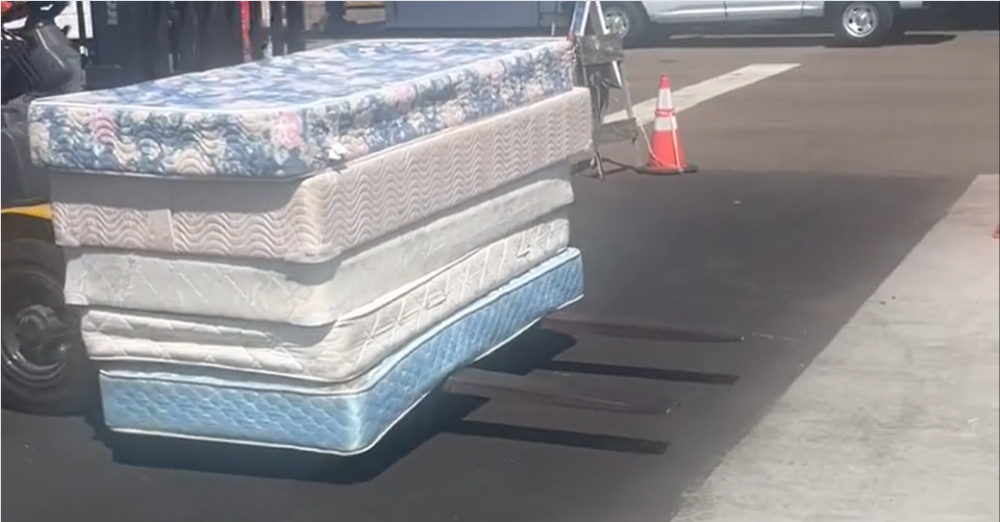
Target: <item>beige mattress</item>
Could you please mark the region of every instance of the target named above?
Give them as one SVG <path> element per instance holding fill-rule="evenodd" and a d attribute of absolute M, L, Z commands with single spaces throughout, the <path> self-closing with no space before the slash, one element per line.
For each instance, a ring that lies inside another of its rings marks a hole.
<path fill-rule="evenodd" d="M 309 264 L 270 259 L 228 258 L 213 256 L 124 250 L 101 247 L 64 247 L 67 260 L 65 291 L 68 304 L 124 310 L 256 320 L 305 326 L 331 324 L 344 314 L 455 262 L 468 254 L 565 209 L 573 200 L 570 166 L 562 162 L 483 195 L 430 220 L 403 228 L 326 262 Z"/>
<path fill-rule="evenodd" d="M 57 242 L 65 246 L 94 246 L 173 253 L 262 258 L 308 263 L 328 261 L 355 247 L 464 203 L 473 198 L 577 154 L 589 146 L 592 135 L 590 96 L 586 89 L 577 89 L 534 104 L 455 128 L 348 163 L 343 169 L 328 171 L 303 180 L 269 181 L 103 176 L 69 173 L 52 173 L 51 186 Z"/>

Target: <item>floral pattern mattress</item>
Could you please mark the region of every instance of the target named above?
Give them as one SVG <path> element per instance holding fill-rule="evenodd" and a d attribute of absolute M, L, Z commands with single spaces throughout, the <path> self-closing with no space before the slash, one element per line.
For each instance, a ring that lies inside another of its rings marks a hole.
<path fill-rule="evenodd" d="M 44 98 L 33 103 L 29 113 L 32 156 L 37 166 L 110 175 L 270 178 L 300 178 L 412 140 L 566 92 L 573 88 L 573 56 L 571 44 L 561 38 L 525 38 L 500 40 L 470 39 L 354 41 L 264 61 L 178 76 L 120 88 Z"/>

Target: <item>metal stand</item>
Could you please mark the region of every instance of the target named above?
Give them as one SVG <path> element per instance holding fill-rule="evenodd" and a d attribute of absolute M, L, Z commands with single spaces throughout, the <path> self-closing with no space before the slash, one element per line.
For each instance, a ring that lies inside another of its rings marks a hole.
<path fill-rule="evenodd" d="M 606 26 L 602 4 L 598 1 L 576 2 L 569 37 L 576 45 L 578 82 L 591 90 L 594 135 L 592 155 L 586 162 L 586 166 L 595 169 L 599 179 L 605 179 L 604 160 L 600 151 L 601 145 L 626 141 L 631 142 L 638 158 L 637 144 L 642 134 L 635 116 L 629 87 L 621 68 L 621 63 L 624 59 L 624 48 L 622 40 L 611 35 Z M 604 122 L 613 89 L 620 90 L 624 99 L 627 118 L 614 122 Z"/>

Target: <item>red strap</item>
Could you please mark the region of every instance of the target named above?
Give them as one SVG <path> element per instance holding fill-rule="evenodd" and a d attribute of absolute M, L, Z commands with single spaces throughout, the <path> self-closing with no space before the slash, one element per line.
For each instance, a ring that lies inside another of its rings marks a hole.
<path fill-rule="evenodd" d="M 8 12 L 17 7 L 21 7 L 21 4 L 25 4 L 28 2 L 24 2 L 2 1 L 2 12 L 0 12 L 0 15 L 6 16 Z"/>

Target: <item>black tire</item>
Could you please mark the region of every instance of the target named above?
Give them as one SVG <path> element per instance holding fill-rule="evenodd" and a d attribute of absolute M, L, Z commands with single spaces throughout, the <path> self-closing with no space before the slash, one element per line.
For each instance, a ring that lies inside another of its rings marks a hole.
<path fill-rule="evenodd" d="M 855 1 L 851 2 L 836 2 L 828 14 L 829 20 L 832 25 L 836 43 L 841 46 L 854 47 L 871 47 L 883 45 L 893 36 L 894 26 L 896 22 L 896 10 L 891 2 L 869 1 Z M 860 33 L 851 29 L 851 25 L 848 20 L 852 17 L 849 13 L 855 14 L 860 12 L 866 12 L 871 18 L 874 27 L 869 31 Z"/>
<path fill-rule="evenodd" d="M 896 13 L 886 42 L 894 42 L 902 40 L 907 30 L 907 25 L 900 15 L 900 13 Z"/>
<path fill-rule="evenodd" d="M 617 16 L 625 21 L 626 31 L 622 36 L 625 47 L 634 47 L 643 43 L 649 39 L 652 24 L 644 8 L 640 2 L 606 2 L 602 6 L 606 21 Z M 614 31 L 614 27 L 608 27 L 609 31 Z"/>
<path fill-rule="evenodd" d="M 82 413 L 94 402 L 97 390 L 95 369 L 87 357 L 80 333 L 78 315 L 66 305 L 63 296 L 64 258 L 58 246 L 36 239 L 17 239 L 3 242 L 2 258 L 3 340 L 2 355 L 2 403 L 4 408 L 33 414 L 62 415 Z M 25 324 L 50 325 L 53 317 L 59 321 L 57 341 L 42 341 L 46 327 L 31 329 L 34 336 L 26 334 Z"/>

